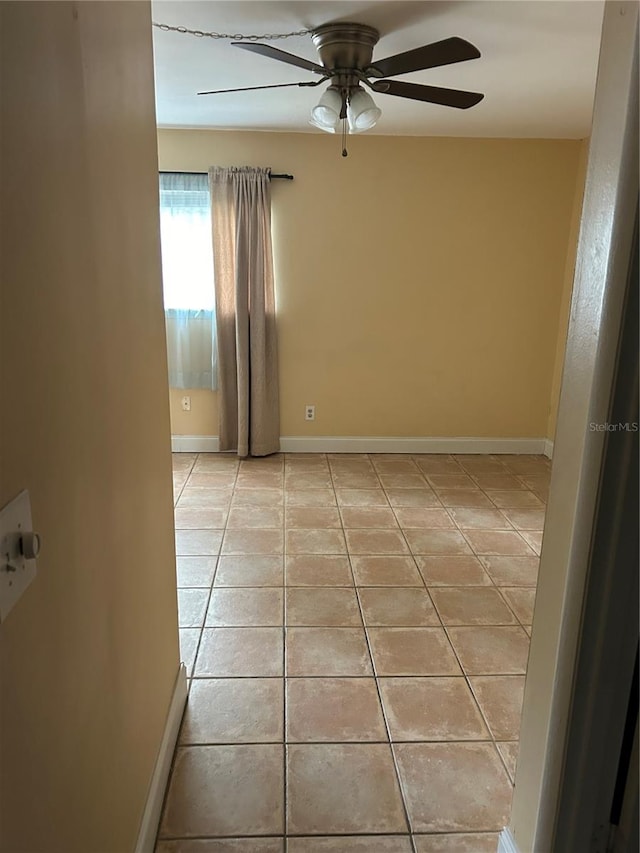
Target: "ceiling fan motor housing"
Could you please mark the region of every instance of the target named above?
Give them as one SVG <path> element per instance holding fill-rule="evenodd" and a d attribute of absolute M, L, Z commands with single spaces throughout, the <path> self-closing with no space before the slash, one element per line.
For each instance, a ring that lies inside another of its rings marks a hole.
<path fill-rule="evenodd" d="M 323 66 L 329 70 L 336 70 L 343 73 L 340 77 L 339 85 L 357 85 L 357 77 L 348 80 L 342 79 L 345 71 L 354 70 L 363 71 L 369 67 L 372 61 L 373 49 L 379 39 L 379 32 L 374 28 L 366 25 L 355 23 L 335 23 L 322 26 L 314 30 L 312 34 L 312 39 L 321 59 Z"/>

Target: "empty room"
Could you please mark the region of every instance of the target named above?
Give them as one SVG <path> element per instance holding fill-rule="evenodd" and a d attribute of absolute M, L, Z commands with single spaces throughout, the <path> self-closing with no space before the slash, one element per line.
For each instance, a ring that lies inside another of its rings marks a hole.
<path fill-rule="evenodd" d="M 615 1 L 264 0 L 132 2 L 11 2 L 0 4 L 2 99 L 2 386 L 8 407 L 0 437 L 1 853 L 597 853 L 604 832 L 614 853 L 631 853 L 637 734 L 637 570 L 633 571 L 637 457 L 637 148 L 637 5 Z"/>

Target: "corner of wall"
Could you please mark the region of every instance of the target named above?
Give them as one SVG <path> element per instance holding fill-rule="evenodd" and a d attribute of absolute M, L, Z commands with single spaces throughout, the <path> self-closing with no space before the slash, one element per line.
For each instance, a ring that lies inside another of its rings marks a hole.
<path fill-rule="evenodd" d="M 574 198 L 568 239 L 563 286 L 558 321 L 558 326 L 546 435 L 549 442 L 553 443 L 561 388 L 564 359 L 568 329 L 579 235 L 589 147 L 589 138 L 581 139 L 578 155 Z"/>

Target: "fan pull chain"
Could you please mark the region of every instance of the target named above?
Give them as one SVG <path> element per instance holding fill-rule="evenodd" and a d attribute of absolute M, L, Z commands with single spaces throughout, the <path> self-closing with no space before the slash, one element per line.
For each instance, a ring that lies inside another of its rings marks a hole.
<path fill-rule="evenodd" d="M 348 154 L 347 147 L 347 119 L 346 117 L 342 119 L 342 156 L 347 158 Z"/>

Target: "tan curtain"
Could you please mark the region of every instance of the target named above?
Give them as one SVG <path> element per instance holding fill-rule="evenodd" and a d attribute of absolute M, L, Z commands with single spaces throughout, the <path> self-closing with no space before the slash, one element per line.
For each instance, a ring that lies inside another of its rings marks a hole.
<path fill-rule="evenodd" d="M 239 456 L 263 456 L 279 451 L 279 404 L 277 350 L 271 233 L 270 190 L 269 170 L 249 167 L 235 168 L 212 167 L 209 171 L 213 236 L 218 357 L 219 434 L 220 450 L 236 450 Z"/>

